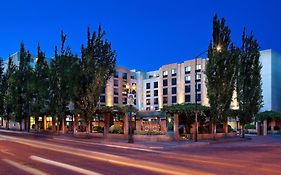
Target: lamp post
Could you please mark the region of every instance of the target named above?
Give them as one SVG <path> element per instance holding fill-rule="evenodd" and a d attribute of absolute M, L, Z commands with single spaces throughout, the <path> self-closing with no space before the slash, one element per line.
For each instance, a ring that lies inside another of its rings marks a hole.
<path fill-rule="evenodd" d="M 134 98 L 133 90 L 137 89 L 136 88 L 136 86 L 135 85 L 129 86 L 131 85 L 126 85 L 127 93 L 129 108 L 129 123 L 128 138 L 128 143 L 134 143 L 133 134 L 132 118 L 132 112 L 135 96 Z"/>
<path fill-rule="evenodd" d="M 197 91 L 197 59 L 202 55 L 208 52 L 208 50 L 205 51 L 199 54 L 195 57 L 195 134 L 194 141 L 197 142 L 198 140 L 198 114 L 197 107 L 198 109 L 197 98 L 197 94 L 198 96 Z M 218 45 L 216 47 L 216 51 L 219 52 L 220 52 L 222 48 L 220 47 L 222 46 Z"/>

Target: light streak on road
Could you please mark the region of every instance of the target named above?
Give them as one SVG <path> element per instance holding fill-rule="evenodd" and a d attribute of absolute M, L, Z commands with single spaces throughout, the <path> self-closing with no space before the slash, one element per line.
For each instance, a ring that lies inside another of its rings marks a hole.
<path fill-rule="evenodd" d="M 48 174 L 44 172 L 34 168 L 29 167 L 25 165 L 23 165 L 14 161 L 6 159 L 2 159 L 2 161 L 6 162 L 6 163 L 19 169 L 26 172 L 31 174 L 34 175 L 48 175 Z"/>
<path fill-rule="evenodd" d="M 79 143 L 92 145 L 103 146 L 114 148 L 126 149 L 139 151 L 149 152 L 156 153 L 160 153 L 160 151 L 148 149 L 142 148 L 133 147 L 123 146 L 111 144 L 95 143 L 86 142 L 82 141 L 77 141 L 73 140 L 65 139 L 54 138 L 54 140 L 66 141 L 70 142 Z M 52 139 L 47 139 L 50 140 Z"/>
<path fill-rule="evenodd" d="M 3 153 L 11 156 L 15 156 L 16 155 L 7 151 L 9 150 L 4 149 L 0 151 Z"/>
<path fill-rule="evenodd" d="M 203 171 L 195 170 L 184 167 L 181 167 L 174 165 L 159 163 L 148 161 L 138 160 L 124 157 L 110 154 L 92 151 L 84 150 L 76 148 L 72 148 L 67 146 L 54 145 L 54 144 L 47 143 L 43 143 L 39 141 L 29 140 L 15 137 L 5 136 L 0 136 L 9 139 L 10 141 L 18 143 L 32 147 L 40 149 L 44 149 L 63 153 L 81 157 L 92 159 L 96 160 L 110 163 L 124 166 L 129 167 L 141 169 L 154 172 L 163 174 L 176 175 L 187 175 L 191 174 L 196 175 L 210 175 L 213 173 L 208 173 Z"/>
<path fill-rule="evenodd" d="M 80 174 L 91 175 L 102 175 L 102 174 L 92 171 L 81 168 L 71 165 L 55 161 L 51 160 L 36 156 L 32 155 L 31 157 L 30 155 L 30 159 L 43 163 L 59 167 L 69 170 L 76 172 Z"/>

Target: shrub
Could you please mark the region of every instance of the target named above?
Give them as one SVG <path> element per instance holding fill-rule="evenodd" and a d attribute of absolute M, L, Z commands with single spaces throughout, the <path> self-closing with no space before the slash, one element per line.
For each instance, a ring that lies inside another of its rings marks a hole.
<path fill-rule="evenodd" d="M 150 130 L 146 131 L 136 131 L 135 134 L 138 135 L 165 135 L 165 133 L 161 131 L 157 131 Z"/>
<path fill-rule="evenodd" d="M 93 132 L 102 133 L 103 133 L 103 127 L 99 126 L 93 126 Z"/>
<path fill-rule="evenodd" d="M 109 129 L 109 132 L 115 134 L 119 134 L 123 133 L 123 127 L 121 126 L 112 125 Z"/>
<path fill-rule="evenodd" d="M 245 129 L 256 129 L 256 126 L 251 124 L 246 124 L 245 127 Z"/>
<path fill-rule="evenodd" d="M 278 130 L 276 131 L 280 130 L 280 126 L 274 126 L 274 130 Z"/>

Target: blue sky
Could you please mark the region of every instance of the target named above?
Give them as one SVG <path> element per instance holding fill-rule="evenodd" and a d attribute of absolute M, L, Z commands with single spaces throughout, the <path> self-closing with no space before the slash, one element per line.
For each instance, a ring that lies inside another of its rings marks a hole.
<path fill-rule="evenodd" d="M 112 43 L 113 48 L 117 51 L 117 61 L 118 65 L 127 67 L 131 69 L 153 70 L 158 69 L 161 65 L 178 62 L 192 58 L 199 53 L 207 49 L 209 43 L 212 38 L 212 19 L 215 13 L 220 17 L 225 17 L 228 24 L 232 31 L 232 40 L 236 45 L 240 45 L 241 39 L 241 35 L 244 25 L 249 33 L 252 29 L 255 36 L 258 40 L 262 49 L 267 49 L 271 48 L 281 53 L 281 1 L 277 0 L 199 0 L 195 1 L 181 0 L 114 0 L 110 1 L 86 0 L 27 0 L 11 0 L 0 2 L 0 57 L 5 58 L 19 49 L 20 42 L 23 40 L 27 48 L 32 52 L 36 52 L 37 43 L 40 42 L 42 48 L 48 57 L 53 56 L 54 50 L 54 46 L 60 44 L 60 31 L 64 30 L 68 37 L 68 41 L 74 53 L 80 54 L 81 44 L 86 42 L 86 30 L 88 26 L 95 31 L 100 23 L 107 32 L 107 37 Z"/>

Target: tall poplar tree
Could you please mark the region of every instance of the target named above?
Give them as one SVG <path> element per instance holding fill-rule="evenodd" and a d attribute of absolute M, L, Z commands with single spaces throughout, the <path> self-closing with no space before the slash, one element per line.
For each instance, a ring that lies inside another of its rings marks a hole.
<path fill-rule="evenodd" d="M 107 80 L 109 80 L 113 74 L 115 70 L 116 60 L 116 52 L 112 49 L 111 44 L 105 37 L 105 33 L 99 25 L 98 31 L 91 34 L 90 30 L 88 27 L 87 38 L 87 43 L 86 48 L 83 44 L 81 49 L 82 55 L 82 78 L 80 95 L 81 97 L 79 105 L 83 115 L 88 123 L 88 127 L 87 132 L 92 132 L 92 117 L 95 112 L 97 108 L 98 102 L 103 89 L 105 87 Z"/>
<path fill-rule="evenodd" d="M 262 87 L 261 76 L 260 72 L 262 68 L 261 64 L 259 61 L 260 54 L 259 51 L 260 47 L 257 41 L 254 37 L 252 33 L 247 36 L 244 28 L 242 36 L 242 45 L 240 50 L 237 73 L 237 100 L 239 104 L 239 114 L 238 112 L 239 121 L 242 127 L 242 137 L 244 137 L 244 128 L 245 124 L 252 122 L 255 116 L 258 112 L 262 106 L 263 101 L 262 92 Z"/>
<path fill-rule="evenodd" d="M 0 116 L 3 117 L 4 115 L 4 92 L 5 94 L 4 88 L 5 90 L 4 85 L 4 63 L 2 58 L 0 58 Z"/>
<path fill-rule="evenodd" d="M 230 34 L 231 32 L 229 28 L 226 24 L 224 18 L 220 19 L 216 16 L 214 16 L 213 21 L 213 39 L 209 46 L 208 51 L 208 58 L 205 71 L 206 77 L 207 94 L 209 101 L 210 106 L 212 113 L 212 127 L 213 137 L 215 140 L 216 130 L 216 125 L 218 121 L 224 121 L 226 116 L 225 114 L 230 107 L 235 86 L 236 65 L 238 53 L 238 49 L 235 47 L 231 41 Z"/>

